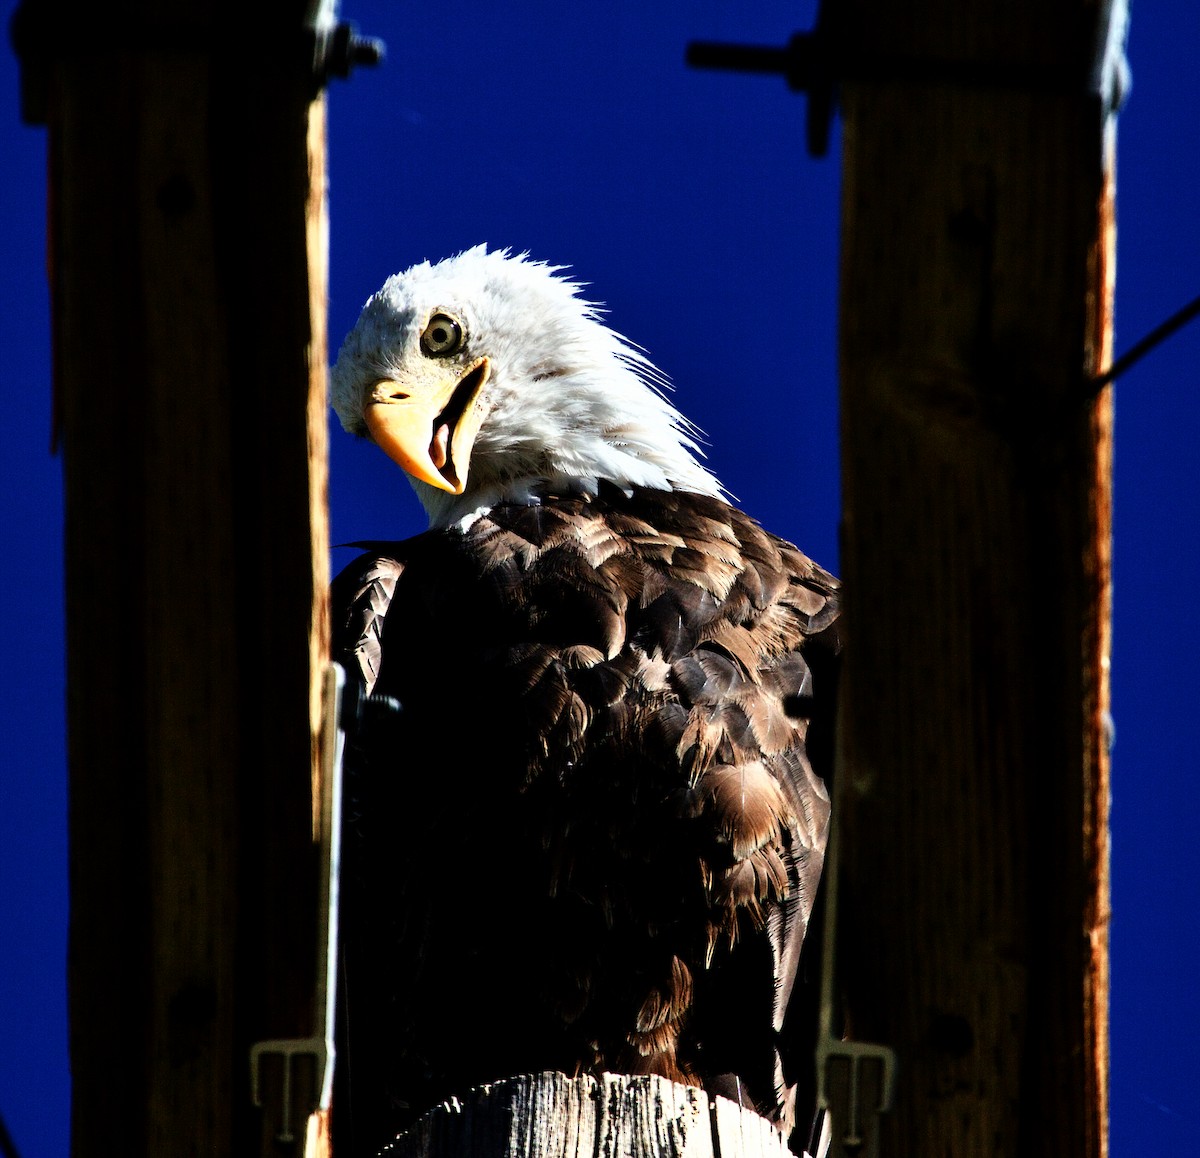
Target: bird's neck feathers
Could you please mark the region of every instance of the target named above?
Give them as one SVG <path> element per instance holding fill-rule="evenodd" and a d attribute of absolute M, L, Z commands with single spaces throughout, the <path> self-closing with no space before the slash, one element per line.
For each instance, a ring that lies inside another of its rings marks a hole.
<path fill-rule="evenodd" d="M 629 492 L 633 488 L 686 491 L 724 498 L 726 493 L 717 478 L 700 462 L 699 431 L 662 396 L 667 380 L 650 362 L 613 331 L 591 319 L 586 330 L 559 344 L 554 357 L 534 366 L 524 365 L 516 349 L 507 358 L 502 350 L 492 361 L 496 373 L 486 401 L 490 408 L 475 445 L 466 490 L 457 496 L 412 479 L 413 485 L 430 518 L 430 527 L 469 526 L 495 505 L 506 502 L 534 505 L 553 495 L 595 495 L 603 481 Z"/>

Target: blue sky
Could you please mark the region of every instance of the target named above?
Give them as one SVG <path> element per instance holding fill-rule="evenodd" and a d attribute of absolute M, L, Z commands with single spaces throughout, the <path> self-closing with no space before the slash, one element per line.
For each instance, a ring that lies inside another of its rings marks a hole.
<path fill-rule="evenodd" d="M 367 296 L 393 271 L 485 241 L 570 266 L 611 309 L 611 324 L 642 345 L 676 383 L 675 402 L 708 433 L 710 464 L 746 510 L 826 564 L 837 566 L 836 325 L 839 171 L 836 135 L 830 159 L 814 162 L 803 153 L 804 102 L 777 79 L 689 72 L 681 58 L 691 37 L 779 43 L 811 21 L 815 3 L 562 4 L 557 0 L 500 5 L 471 0 L 426 16 L 383 0 L 358 0 L 343 13 L 389 43 L 388 63 L 330 91 L 331 335 L 335 348 Z M 1117 387 L 1114 704 L 1112 1152 L 1200 1153 L 1200 991 L 1193 979 L 1200 938 L 1192 913 L 1200 880 L 1200 769 L 1195 755 L 1200 627 L 1200 497 L 1195 466 L 1200 407 L 1192 369 L 1200 360 L 1199 324 L 1138 365 Z M 0 573 L 0 701 L 6 752 L 0 767 L 0 1108 L 26 1158 L 66 1153 L 68 1102 L 64 981 L 66 883 L 61 464 L 49 455 L 50 367 L 45 257 L 45 132 L 18 124 L 16 70 L 10 57 L 0 90 L 6 180 L 0 185 L 4 423 L 0 425 L 0 494 L 6 550 Z M 1135 1 L 1129 49 L 1135 83 L 1119 127 L 1118 352 L 1200 291 L 1200 160 L 1198 156 L 1200 7 L 1184 0 Z M 411 491 L 387 459 L 333 431 L 333 540 L 402 536 L 422 526 Z M 795 356 L 759 366 L 738 331 L 764 322 L 786 334 Z"/>

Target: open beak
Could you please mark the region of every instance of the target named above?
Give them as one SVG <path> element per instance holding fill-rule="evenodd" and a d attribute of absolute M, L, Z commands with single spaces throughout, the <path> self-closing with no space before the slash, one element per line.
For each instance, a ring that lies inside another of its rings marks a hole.
<path fill-rule="evenodd" d="M 411 476 L 452 494 L 463 494 L 468 474 L 471 451 L 484 415 L 478 401 L 490 374 L 490 361 L 484 356 L 460 378 L 428 383 L 418 382 L 412 388 L 390 380 L 376 383 L 364 409 L 364 421 L 377 444 Z"/>

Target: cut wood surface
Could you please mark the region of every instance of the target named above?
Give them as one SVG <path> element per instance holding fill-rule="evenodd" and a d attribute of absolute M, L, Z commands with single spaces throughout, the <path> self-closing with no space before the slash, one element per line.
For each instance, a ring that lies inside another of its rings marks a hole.
<path fill-rule="evenodd" d="M 792 1158 L 780 1134 L 762 1117 L 722 1097 L 711 1098 L 700 1088 L 677 1084 L 656 1076 L 605 1075 L 570 1078 L 561 1073 L 546 1072 L 509 1078 L 474 1090 L 431 1111 L 412 1129 L 382 1150 L 379 1158 L 736 1158 Z"/>

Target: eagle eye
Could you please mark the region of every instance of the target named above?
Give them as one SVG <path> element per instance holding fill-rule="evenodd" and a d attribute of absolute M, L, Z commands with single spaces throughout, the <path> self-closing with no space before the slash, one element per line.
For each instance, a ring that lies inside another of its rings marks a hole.
<path fill-rule="evenodd" d="M 462 324 L 452 316 L 442 311 L 431 316 L 420 338 L 421 349 L 427 355 L 434 357 L 445 357 L 453 355 L 461 349 L 465 339 L 465 333 Z"/>

